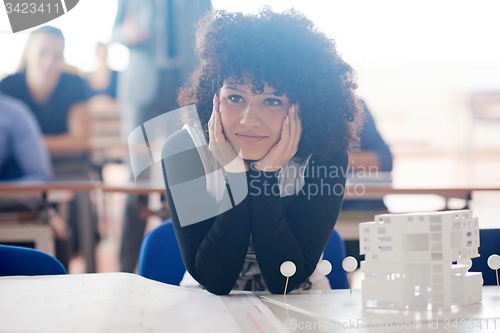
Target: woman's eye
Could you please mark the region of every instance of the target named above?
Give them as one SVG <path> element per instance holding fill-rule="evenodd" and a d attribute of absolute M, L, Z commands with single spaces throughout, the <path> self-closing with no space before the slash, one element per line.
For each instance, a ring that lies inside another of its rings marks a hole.
<path fill-rule="evenodd" d="M 231 102 L 236 103 L 240 103 L 244 101 L 242 96 L 238 95 L 229 95 L 228 98 Z"/>
<path fill-rule="evenodd" d="M 282 105 L 282 101 L 278 99 L 270 98 L 269 98 L 265 100 L 265 102 L 267 105 L 274 106 L 278 106 Z"/>

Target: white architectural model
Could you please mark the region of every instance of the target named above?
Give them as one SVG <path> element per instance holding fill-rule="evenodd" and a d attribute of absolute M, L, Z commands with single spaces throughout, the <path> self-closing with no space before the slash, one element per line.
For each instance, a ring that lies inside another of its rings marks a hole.
<path fill-rule="evenodd" d="M 481 290 L 483 281 L 481 273 L 467 272 L 471 265 L 463 264 L 451 264 L 457 261 L 466 262 L 468 258 L 478 257 L 479 237 L 478 218 L 473 218 L 470 210 L 427 213 L 397 214 L 375 215 L 375 222 L 360 223 L 360 254 L 365 254 L 365 261 L 361 261 L 361 270 L 366 274 L 362 283 L 362 303 L 364 308 L 384 308 L 422 310 L 447 310 L 479 302 L 482 298 Z"/>

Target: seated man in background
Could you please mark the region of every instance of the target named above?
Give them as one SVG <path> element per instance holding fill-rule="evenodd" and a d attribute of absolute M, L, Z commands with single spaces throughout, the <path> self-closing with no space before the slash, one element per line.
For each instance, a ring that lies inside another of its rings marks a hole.
<path fill-rule="evenodd" d="M 41 132 L 38 123 L 27 106 L 22 102 L 9 96 L 0 93 L 0 183 L 22 183 L 51 181 L 53 177 L 49 154 L 44 144 Z M 0 196 L 0 212 L 38 212 L 45 208 L 44 203 L 40 197 L 16 197 L 10 194 Z M 56 235 L 56 255 L 67 269 L 70 258 L 66 255 L 68 243 L 69 231 L 65 223 L 53 208 L 49 208 L 49 221 Z"/>
<path fill-rule="evenodd" d="M 27 107 L 20 101 L 0 93 L 0 182 L 18 182 L 41 181 L 50 181 L 52 178 L 52 170 L 48 153 L 43 143 L 39 126 L 36 120 Z"/>

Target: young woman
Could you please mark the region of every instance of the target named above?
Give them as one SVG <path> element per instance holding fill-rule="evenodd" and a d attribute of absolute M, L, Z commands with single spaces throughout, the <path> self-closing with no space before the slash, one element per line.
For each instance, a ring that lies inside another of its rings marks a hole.
<path fill-rule="evenodd" d="M 353 91 L 356 87 L 351 67 L 342 60 L 335 48 L 334 42 L 316 30 L 311 21 L 295 11 L 280 14 L 264 9 L 259 15 L 248 15 L 218 11 L 210 12 L 200 23 L 197 35 L 197 48 L 200 64 L 192 76 L 190 85 L 181 91 L 178 102 L 182 106 L 195 104 L 201 126 L 200 132 L 191 116 L 190 123 L 167 140 L 163 152 L 163 165 L 165 173 L 168 201 L 180 249 L 188 272 L 202 287 L 215 294 L 228 294 L 232 289 L 255 290 L 268 290 L 273 293 L 284 293 L 286 279 L 280 272 L 281 263 L 291 260 L 296 266 L 296 272 L 290 279 L 286 290 L 320 288 L 321 282 L 313 273 L 336 221 L 343 198 L 348 148 L 355 143 L 362 119 L 359 105 Z M 203 145 L 205 139 L 209 142 L 208 148 Z M 220 166 L 213 166 L 214 157 Z"/>
<path fill-rule="evenodd" d="M 60 152 L 86 151 L 89 147 L 90 123 L 87 107 L 88 89 L 83 79 L 78 76 L 64 72 L 65 66 L 63 54 L 65 45 L 65 41 L 62 31 L 50 26 L 43 26 L 33 31 L 30 35 L 17 73 L 4 78 L 0 83 L 0 90 L 7 94 L 20 99 L 28 105 L 38 121 L 44 135 L 45 144 L 51 153 Z"/>

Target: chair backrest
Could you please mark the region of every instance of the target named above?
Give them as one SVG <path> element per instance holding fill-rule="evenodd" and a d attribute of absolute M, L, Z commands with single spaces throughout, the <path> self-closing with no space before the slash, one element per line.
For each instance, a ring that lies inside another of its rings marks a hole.
<path fill-rule="evenodd" d="M 161 225 L 147 234 L 143 240 L 139 257 L 138 270 L 139 275 L 161 282 L 178 286 L 186 270 L 184 265 L 182 259 L 171 220 L 167 220 Z M 332 289 L 347 289 L 348 285 L 347 276 L 342 267 L 342 262 L 346 255 L 345 246 L 344 242 L 336 230 L 333 230 L 324 251 L 324 259 L 329 261 L 332 265 L 332 272 L 326 277 L 329 279 Z"/>
<path fill-rule="evenodd" d="M 332 272 L 326 277 L 329 279 L 330 283 L 332 289 L 345 289 L 349 288 L 348 284 L 347 275 L 342 266 L 342 262 L 346 255 L 345 244 L 343 240 L 335 229 L 334 229 L 325 247 L 324 252 L 323 259 L 328 260 L 332 265 Z"/>
<path fill-rule="evenodd" d="M 141 248 L 138 265 L 138 272 L 141 276 L 164 283 L 175 285 L 179 285 L 186 270 L 182 259 L 171 220 L 166 220 L 163 224 L 150 232 L 144 237 Z"/>
<path fill-rule="evenodd" d="M 497 254 L 500 255 L 500 229 L 480 229 L 480 244 L 479 251 L 480 257 L 472 259 L 473 264 L 470 270 L 472 272 L 481 272 L 483 277 L 484 285 L 496 285 L 496 275 L 494 270 L 490 269 L 487 263 L 488 258 L 493 254 Z"/>
<path fill-rule="evenodd" d="M 67 273 L 63 265 L 55 258 L 50 255 L 35 249 L 23 247 L 0 244 L 0 276 L 29 275 L 46 275 L 65 274 Z"/>

